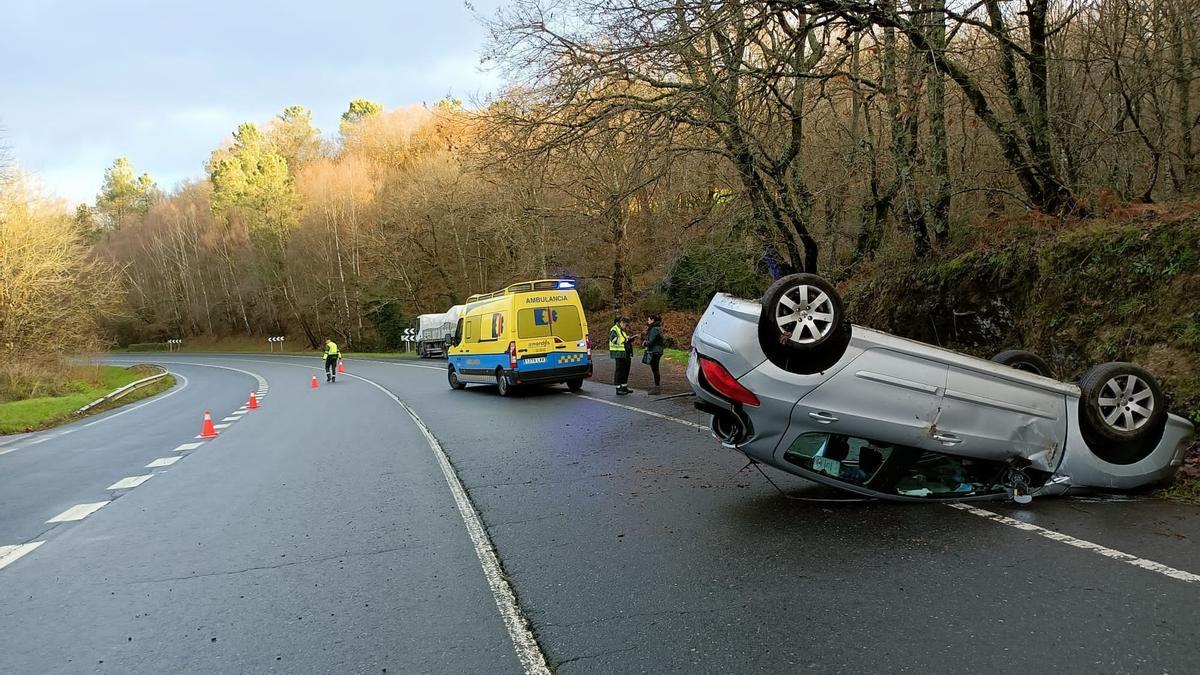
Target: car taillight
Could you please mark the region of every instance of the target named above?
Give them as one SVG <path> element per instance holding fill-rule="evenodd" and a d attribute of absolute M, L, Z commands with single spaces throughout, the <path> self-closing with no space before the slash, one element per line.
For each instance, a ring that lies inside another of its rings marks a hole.
<path fill-rule="evenodd" d="M 701 370 L 706 382 L 719 394 L 726 398 L 743 404 L 757 407 L 761 403 L 756 395 L 738 382 L 718 361 L 702 356 L 698 356 Z"/>
<path fill-rule="evenodd" d="M 517 355 L 516 346 L 515 342 L 510 342 L 508 349 L 509 359 L 509 364 L 510 370 L 515 370 L 517 367 Z"/>

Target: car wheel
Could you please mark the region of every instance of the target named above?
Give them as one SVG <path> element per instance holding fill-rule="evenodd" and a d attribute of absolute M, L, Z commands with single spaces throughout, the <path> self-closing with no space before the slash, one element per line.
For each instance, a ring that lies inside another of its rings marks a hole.
<path fill-rule="evenodd" d="M 452 367 L 448 369 L 448 379 L 449 385 L 452 389 L 457 390 L 465 389 L 466 384 L 459 379 L 455 370 Z"/>
<path fill-rule="evenodd" d="M 992 357 L 991 361 L 1012 367 L 1018 370 L 1032 373 L 1046 377 L 1051 377 L 1051 369 L 1048 363 L 1040 356 L 1032 352 L 1024 350 L 1005 350 Z"/>
<path fill-rule="evenodd" d="M 833 285 L 820 277 L 810 274 L 796 274 L 781 278 L 769 288 L 763 298 L 759 324 L 759 341 L 764 353 L 774 364 L 792 373 L 811 374 L 827 370 L 843 356 L 849 343 L 851 332 L 850 323 L 845 320 L 842 300 Z"/>
<path fill-rule="evenodd" d="M 583 387 L 583 378 L 576 378 L 567 381 L 566 384 L 570 392 L 576 392 L 580 391 Z"/>
<path fill-rule="evenodd" d="M 1167 419 L 1166 403 L 1160 385 L 1148 371 L 1133 364 L 1116 362 L 1094 366 L 1085 373 L 1079 384 L 1081 392 L 1079 413 L 1081 432 L 1090 449 L 1099 458 L 1112 464 L 1131 464 L 1146 458 L 1161 440 Z"/>
<path fill-rule="evenodd" d="M 496 372 L 496 378 L 498 390 L 498 394 L 502 397 L 507 397 L 511 391 L 507 376 L 505 374 L 502 370 L 498 369 Z"/>

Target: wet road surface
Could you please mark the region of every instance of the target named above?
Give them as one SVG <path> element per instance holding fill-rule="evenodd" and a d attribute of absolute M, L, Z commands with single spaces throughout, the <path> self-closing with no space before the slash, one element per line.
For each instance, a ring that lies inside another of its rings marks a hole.
<path fill-rule="evenodd" d="M 0 445 L 0 648 L 6 672 L 767 672 L 810 670 L 818 672 L 1196 672 L 1199 668 L 1200 510 L 1153 501 L 1036 500 L 1030 505 L 976 504 L 1008 522 L 938 504 L 918 505 L 822 501 L 838 494 L 771 471 L 782 494 L 735 453 L 715 446 L 688 400 L 656 401 L 642 394 L 616 399 L 608 386 L 586 386 L 583 397 L 550 386 L 501 400 L 489 386 L 451 392 L 437 362 L 346 361 L 350 375 L 311 391 L 317 358 L 187 355 L 113 359 L 161 362 L 187 382 L 135 410 L 87 428 L 91 421 Z M 224 425 L 220 437 L 191 447 L 205 407 Z M 250 388 L 269 388 L 262 410 L 239 412 Z M 46 523 L 76 506 L 107 502 L 79 520 Z M 153 477 L 123 490 L 108 487 L 147 475 Z"/>

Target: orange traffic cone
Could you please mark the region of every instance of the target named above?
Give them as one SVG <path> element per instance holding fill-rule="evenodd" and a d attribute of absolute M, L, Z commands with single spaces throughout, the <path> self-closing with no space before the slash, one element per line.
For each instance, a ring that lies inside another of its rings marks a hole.
<path fill-rule="evenodd" d="M 315 389 L 319 388 L 317 377 L 314 375 L 311 380 L 310 388 Z"/>
<path fill-rule="evenodd" d="M 255 392 L 251 391 L 247 406 L 247 409 L 254 410 L 259 408 L 258 400 Z"/>
<path fill-rule="evenodd" d="M 218 437 L 218 432 L 215 430 L 210 411 L 205 410 L 202 431 L 199 437 L 206 439 Z"/>
<path fill-rule="evenodd" d="M 345 367 L 343 362 L 341 358 L 339 358 L 337 369 L 337 374 L 342 374 L 346 373 Z"/>

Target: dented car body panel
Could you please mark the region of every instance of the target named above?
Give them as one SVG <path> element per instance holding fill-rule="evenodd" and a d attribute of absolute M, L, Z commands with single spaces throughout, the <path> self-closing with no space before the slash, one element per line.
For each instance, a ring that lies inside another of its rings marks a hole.
<path fill-rule="evenodd" d="M 1189 421 L 1171 414 L 1158 445 L 1142 460 L 1126 465 L 1110 464 L 1093 454 L 1079 431 L 1079 386 L 855 325 L 844 353 L 830 368 L 815 374 L 790 373 L 767 358 L 760 345 L 757 329 L 762 305 L 722 294 L 715 297 L 693 333 L 693 354 L 687 373 L 701 409 L 713 414 L 713 436 L 750 458 L 815 481 L 863 495 L 906 501 L 937 499 L 994 499 L 1012 495 L 1015 484 L 1037 496 L 1061 494 L 1073 489 L 1133 489 L 1171 478 L 1194 431 Z M 714 359 L 759 400 L 757 406 L 733 402 L 707 386 L 698 358 Z"/>

